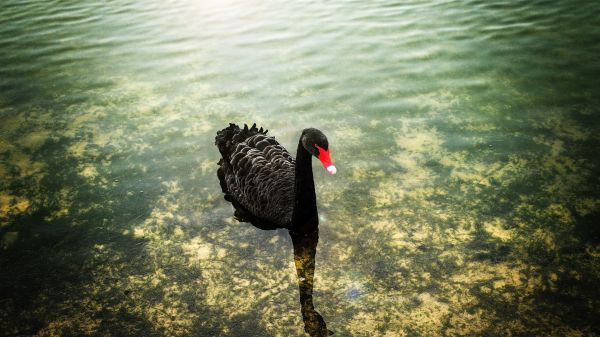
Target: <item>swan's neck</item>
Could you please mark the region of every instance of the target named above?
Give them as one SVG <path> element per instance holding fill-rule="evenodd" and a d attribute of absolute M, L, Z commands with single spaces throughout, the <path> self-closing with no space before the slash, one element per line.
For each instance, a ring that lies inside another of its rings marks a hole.
<path fill-rule="evenodd" d="M 304 149 L 301 140 L 297 149 L 295 169 L 295 197 L 292 221 L 292 229 L 295 231 L 307 231 L 314 230 L 318 224 L 318 217 L 316 199 L 312 168 L 312 157 L 310 153 Z"/>

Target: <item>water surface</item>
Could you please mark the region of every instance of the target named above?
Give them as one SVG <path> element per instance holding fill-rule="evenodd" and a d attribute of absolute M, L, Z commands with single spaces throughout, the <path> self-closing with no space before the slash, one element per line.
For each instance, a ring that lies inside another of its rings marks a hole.
<path fill-rule="evenodd" d="M 305 336 L 292 239 L 285 230 L 263 231 L 234 219 L 232 206 L 223 199 L 216 174 L 219 155 L 213 143 L 215 132 L 231 123 L 257 123 L 293 151 L 303 127 L 318 127 L 328 136 L 338 174 L 332 178 L 316 163 L 314 167 L 321 224 L 314 273 L 313 304 L 336 336 L 578 336 L 599 334 L 600 298 L 600 214 L 599 149 L 600 5 L 593 1 L 442 1 L 397 3 L 389 1 L 199 1 L 23 2 L 6 0 L 0 6 L 0 331 L 6 335 L 69 336 Z"/>

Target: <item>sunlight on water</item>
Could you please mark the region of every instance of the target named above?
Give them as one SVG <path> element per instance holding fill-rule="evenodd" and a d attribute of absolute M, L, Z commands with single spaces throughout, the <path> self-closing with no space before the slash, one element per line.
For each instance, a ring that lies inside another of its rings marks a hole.
<path fill-rule="evenodd" d="M 121 335 L 142 336 L 305 336 L 320 314 L 335 336 L 586 336 L 599 334 L 600 206 L 598 157 L 600 48 L 597 43 L 600 5 L 585 1 L 557 4 L 540 1 L 492 2 L 326 2 L 163 1 L 106 3 L 21 2 L 5 1 L 0 6 L 0 281 L 0 331 L 9 336 Z M 230 122 L 261 125 L 293 154 L 302 128 L 317 127 L 327 135 L 338 172 L 332 178 L 317 162 L 314 166 L 320 221 L 318 240 L 303 249 L 285 230 L 263 231 L 234 219 L 232 205 L 224 200 L 216 173 L 219 156 L 213 136 Z M 307 307 L 308 285 L 314 308 Z M 306 270 L 315 262 L 314 279 Z"/>

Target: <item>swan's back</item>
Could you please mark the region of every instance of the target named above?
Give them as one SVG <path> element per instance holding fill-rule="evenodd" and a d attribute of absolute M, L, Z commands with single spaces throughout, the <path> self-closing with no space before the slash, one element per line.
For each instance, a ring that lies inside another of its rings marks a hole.
<path fill-rule="evenodd" d="M 294 170 L 295 162 L 288 151 L 272 137 L 266 136 L 268 130 L 258 129 L 255 124 L 249 129 L 246 124 L 243 130 L 236 125 L 231 123 L 230 126 L 217 132 L 216 143 L 222 156 L 218 173 L 222 189 L 226 195 L 226 199 L 239 204 L 255 217 L 282 226 L 288 226 L 291 222 L 294 199 Z"/>

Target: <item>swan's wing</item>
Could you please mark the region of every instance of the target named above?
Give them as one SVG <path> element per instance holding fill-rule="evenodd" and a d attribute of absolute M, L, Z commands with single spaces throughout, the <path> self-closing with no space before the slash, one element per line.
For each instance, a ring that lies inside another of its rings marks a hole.
<path fill-rule="evenodd" d="M 282 225 L 288 225 L 291 221 L 294 198 L 294 168 L 295 162 L 287 150 L 273 138 L 260 133 L 248 137 L 242 142 L 238 143 L 228 155 L 229 161 L 225 157 L 222 166 L 225 183 L 229 194 L 238 202 L 254 215 L 270 222 Z"/>

